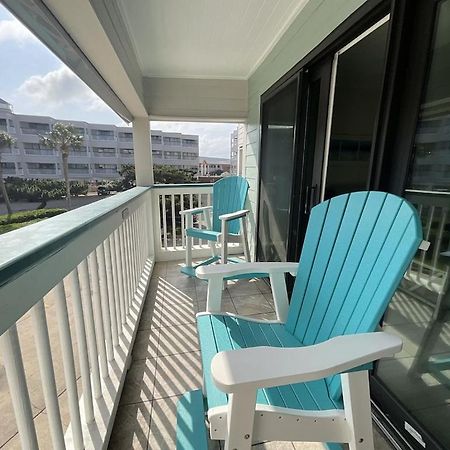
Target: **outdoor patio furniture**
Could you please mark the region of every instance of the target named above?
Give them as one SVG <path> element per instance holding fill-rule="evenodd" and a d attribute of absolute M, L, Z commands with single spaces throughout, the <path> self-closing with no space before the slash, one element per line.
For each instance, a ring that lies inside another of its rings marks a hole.
<path fill-rule="evenodd" d="M 177 417 L 178 449 L 196 448 L 194 436 L 199 436 L 198 427 L 203 424 L 186 418 L 186 411 L 202 418 L 206 410 L 211 440 L 225 440 L 225 449 L 250 449 L 252 442 L 273 441 L 312 441 L 327 442 L 328 448 L 339 449 L 347 442 L 351 450 L 373 450 L 372 427 L 368 375 L 372 362 L 384 357 L 391 357 L 402 349 L 402 342 L 399 337 L 383 332 L 375 332 L 393 294 L 422 240 L 422 228 L 415 208 L 402 198 L 382 192 L 358 192 L 339 196 L 318 205 L 312 209 L 299 263 L 243 263 L 239 265 L 203 266 L 197 269 L 197 276 L 208 281 L 207 311 L 196 315 L 203 367 L 203 391 L 205 402 L 180 402 L 182 412 Z M 278 321 L 257 320 L 220 312 L 223 280 L 227 277 L 262 271 L 269 274 Z M 286 272 L 297 276 L 289 304 L 284 278 Z M 199 392 L 191 395 L 198 399 Z"/>
<path fill-rule="evenodd" d="M 240 176 L 230 176 L 217 181 L 213 186 L 213 205 L 184 210 L 179 213 L 185 217 L 186 255 L 186 265 L 181 270 L 185 275 L 196 277 L 195 269 L 203 265 L 209 265 L 219 260 L 223 264 L 237 261 L 228 258 L 228 246 L 230 242 L 242 241 L 246 260 L 249 261 L 249 252 L 247 232 L 246 218 L 249 211 L 244 209 L 249 185 L 246 179 Z M 192 265 L 193 238 L 209 241 L 211 247 L 212 257 L 195 266 Z M 203 215 L 208 228 L 193 227 L 193 219 L 194 215 Z M 221 255 L 219 258 L 217 245 L 221 243 Z"/>

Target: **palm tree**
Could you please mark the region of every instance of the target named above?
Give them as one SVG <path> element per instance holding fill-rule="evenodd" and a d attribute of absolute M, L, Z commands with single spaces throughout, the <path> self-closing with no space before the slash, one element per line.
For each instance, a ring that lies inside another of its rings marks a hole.
<path fill-rule="evenodd" d="M 12 136 L 5 132 L 0 132 L 0 190 L 3 198 L 5 202 L 9 217 L 12 213 L 12 208 L 10 200 L 7 191 L 5 183 L 3 179 L 3 169 L 1 159 L 2 153 L 4 149 L 10 148 L 15 144 L 15 140 Z"/>
<path fill-rule="evenodd" d="M 61 154 L 63 171 L 66 187 L 66 195 L 67 209 L 71 209 L 70 189 L 70 185 L 68 169 L 68 159 L 70 150 L 80 148 L 83 141 L 83 136 L 77 134 L 74 126 L 70 124 L 57 123 L 53 125 L 52 130 L 45 136 L 41 137 L 41 144 L 49 148 L 57 150 Z"/>

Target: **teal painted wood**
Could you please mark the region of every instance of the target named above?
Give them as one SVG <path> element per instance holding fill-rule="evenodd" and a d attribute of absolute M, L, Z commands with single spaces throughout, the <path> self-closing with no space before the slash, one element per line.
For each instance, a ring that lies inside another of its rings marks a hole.
<path fill-rule="evenodd" d="M 281 347 L 311 345 L 339 335 L 370 332 L 375 330 L 422 239 L 422 229 L 416 210 L 404 199 L 381 192 L 357 192 L 336 197 L 313 208 L 308 226 L 286 324 L 270 324 L 251 322 L 241 318 L 226 318 L 210 316 L 209 331 L 205 330 L 207 319 L 200 318 L 199 334 L 213 335 L 216 352 L 230 349 L 264 345 Z M 258 402 L 279 406 L 316 410 L 342 408 L 340 377 L 336 375 L 323 380 L 267 389 L 258 392 Z M 212 394 L 215 401 L 221 401 L 214 392 L 216 386 L 205 376 L 207 395 Z M 203 366 L 210 364 L 212 348 L 205 357 L 201 343 Z M 343 448 L 340 444 L 326 444 L 332 450 Z M 368 370 L 367 365 L 353 370 Z"/>
<path fill-rule="evenodd" d="M 209 408 L 226 404 L 228 397 L 219 391 L 212 380 L 210 374 L 210 367 L 212 356 L 221 351 L 258 346 L 265 346 L 290 347 L 303 345 L 294 336 L 287 332 L 282 324 L 260 323 L 250 321 L 237 317 L 205 315 L 197 317 L 197 321 L 201 348 L 202 364 L 204 368 L 204 382 L 207 400 Z M 257 403 L 283 407 L 318 410 L 341 408 L 342 404 L 338 402 L 334 402 L 329 396 L 325 380 L 277 387 L 259 390 L 257 394 Z M 204 342 L 208 342 L 205 348 Z"/>
<path fill-rule="evenodd" d="M 286 327 L 305 345 L 317 343 L 338 335 L 374 331 L 422 238 L 421 228 L 416 211 L 408 202 L 396 196 L 379 192 L 362 192 L 338 196 L 313 208 L 300 263 L 300 270 L 294 288 Z M 332 399 L 339 400 L 341 395 L 339 375 L 327 379 Z"/>
<path fill-rule="evenodd" d="M 213 184 L 213 206 L 212 229 L 217 232 L 221 232 L 221 222 L 219 218 L 220 215 L 235 212 L 244 209 L 248 190 L 248 182 L 244 177 L 238 176 L 230 176 L 222 179 Z M 229 221 L 229 233 L 239 234 L 240 229 L 240 219 Z"/>
<path fill-rule="evenodd" d="M 206 240 L 216 242 L 219 240 L 220 232 L 215 231 L 211 230 L 196 228 L 187 228 L 186 231 L 186 235 L 192 237 Z"/>
<path fill-rule="evenodd" d="M 217 389 L 211 389 L 211 384 L 213 383 L 211 375 L 211 363 L 212 359 L 218 351 L 211 323 L 211 318 L 208 314 L 207 316 L 199 316 L 197 319 L 197 325 L 201 351 L 203 373 L 203 377 L 205 386 L 207 404 L 209 408 L 219 405 L 223 405 L 227 403 L 227 395 L 223 392 Z"/>
<path fill-rule="evenodd" d="M 203 401 L 203 396 L 201 390 L 187 392 L 180 397 L 177 406 L 176 450 L 208 450 L 208 445 L 207 429 L 205 422 L 205 413 Z"/>
<path fill-rule="evenodd" d="M 122 192 L 98 202 L 59 215 L 0 236 L 0 286 L 7 284 L 11 279 L 15 279 L 28 270 L 60 250 L 91 227 L 117 213 L 151 189 L 144 187 L 136 187 L 127 191 Z"/>

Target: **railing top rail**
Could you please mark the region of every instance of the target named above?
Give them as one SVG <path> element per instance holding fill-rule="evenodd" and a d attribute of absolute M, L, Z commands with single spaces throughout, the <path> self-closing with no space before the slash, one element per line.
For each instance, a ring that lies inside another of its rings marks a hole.
<path fill-rule="evenodd" d="M 151 187 L 154 189 L 164 189 L 183 188 L 203 188 L 212 187 L 214 183 L 186 183 L 184 184 L 155 184 Z"/>
<path fill-rule="evenodd" d="M 68 212 L 5 234 L 0 237 L 0 288 L 6 284 L 28 270 L 62 249 L 71 241 L 84 232 L 116 212 L 129 202 L 141 196 L 151 188 L 144 187 L 136 187 L 119 194 Z"/>

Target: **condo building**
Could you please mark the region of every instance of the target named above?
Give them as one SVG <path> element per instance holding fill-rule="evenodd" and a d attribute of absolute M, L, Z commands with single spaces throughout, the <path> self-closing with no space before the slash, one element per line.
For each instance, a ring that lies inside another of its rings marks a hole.
<path fill-rule="evenodd" d="M 4 177 L 37 178 L 63 178 L 60 155 L 54 150 L 41 145 L 40 138 L 48 133 L 56 122 L 71 123 L 85 140 L 82 148 L 70 151 L 69 162 L 69 177 L 74 180 L 87 181 L 117 178 L 122 165 L 134 164 L 133 132 L 131 128 L 102 124 L 92 124 L 85 122 L 60 120 L 45 116 L 14 114 L 12 105 L 0 98 L 0 130 L 8 133 L 16 139 L 15 147 L 3 149 L 1 161 Z M 199 160 L 199 140 L 197 135 L 189 135 L 152 130 L 151 137 L 153 164 L 158 165 L 165 165 L 197 171 Z"/>

